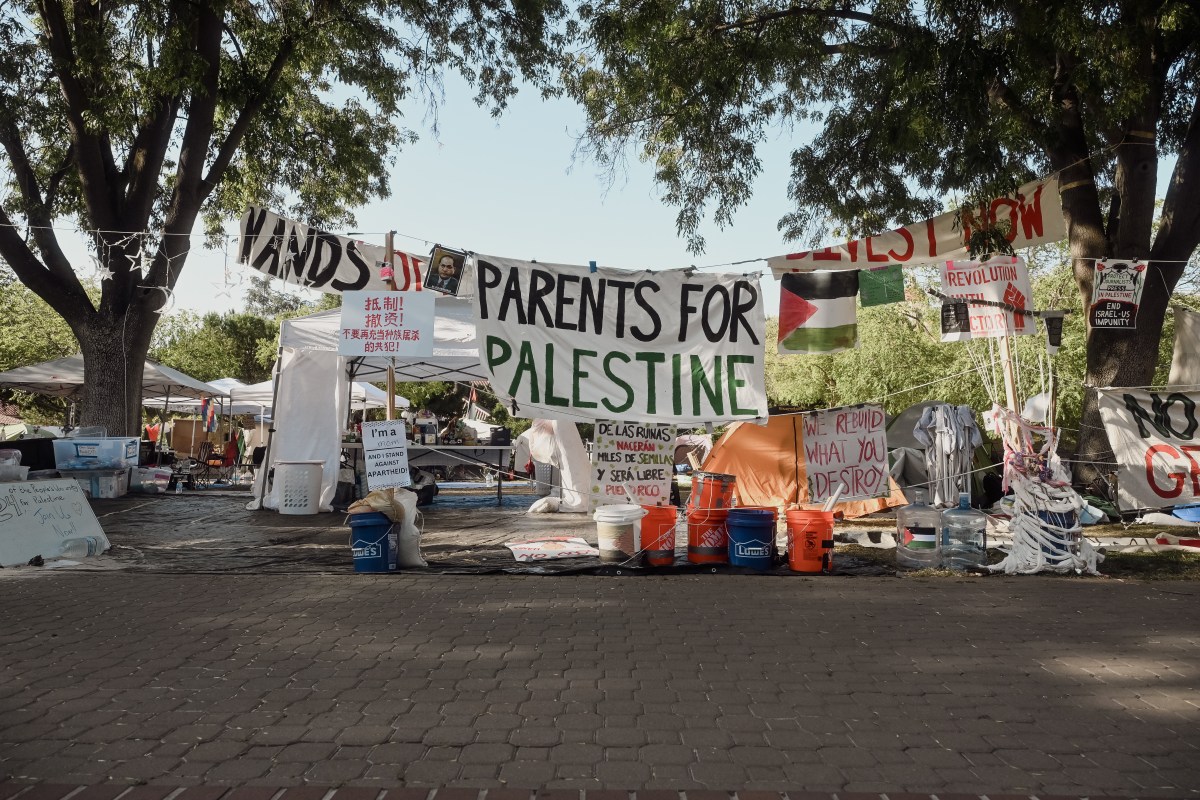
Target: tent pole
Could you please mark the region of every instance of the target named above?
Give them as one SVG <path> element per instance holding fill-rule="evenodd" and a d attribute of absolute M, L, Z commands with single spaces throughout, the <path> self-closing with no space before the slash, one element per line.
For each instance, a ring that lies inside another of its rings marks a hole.
<path fill-rule="evenodd" d="M 279 375 L 282 356 L 282 342 L 277 349 L 277 358 L 272 375 L 272 419 L 267 431 L 266 443 L 263 460 L 260 469 L 265 470 L 259 489 L 258 504 L 259 509 L 263 508 L 263 500 L 265 495 L 267 482 L 270 477 L 270 459 L 273 436 L 275 432 L 274 423 L 274 415 L 277 407 L 279 388 Z"/>

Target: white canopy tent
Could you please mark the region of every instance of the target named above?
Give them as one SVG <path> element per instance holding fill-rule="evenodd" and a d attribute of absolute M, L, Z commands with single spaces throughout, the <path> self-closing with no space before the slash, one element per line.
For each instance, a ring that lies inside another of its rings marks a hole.
<path fill-rule="evenodd" d="M 67 357 L 0 372 L 0 386 L 12 387 L 39 394 L 69 398 L 78 397 L 84 391 L 84 361 L 81 353 Z M 227 394 L 218 388 L 161 364 L 147 359 L 144 363 L 142 388 L 143 399 L 175 396 L 199 399 L 205 397 L 223 397 Z"/>
<path fill-rule="evenodd" d="M 262 507 L 278 509 L 282 486 L 276 480 L 268 493 L 261 486 L 270 467 L 281 462 L 322 461 L 323 469 L 320 509 L 331 510 L 340 462 L 342 424 L 350 407 L 346 383 L 363 378 L 379 380 L 393 364 L 397 381 L 484 381 L 489 377 L 480 362 L 473 305 L 470 300 L 440 295 L 436 298 L 433 356 L 393 359 L 383 356 L 350 358 L 337 354 L 341 310 L 335 309 L 282 322 L 280 332 L 280 355 L 276 368 L 273 408 L 274 430 L 263 468 L 256 475 L 252 508 Z M 239 389 L 234 399 L 244 397 Z"/>

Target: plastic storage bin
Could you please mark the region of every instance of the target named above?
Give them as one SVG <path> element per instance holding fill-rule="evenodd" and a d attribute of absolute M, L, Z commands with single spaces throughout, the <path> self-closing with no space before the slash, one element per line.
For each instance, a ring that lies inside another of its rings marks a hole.
<path fill-rule="evenodd" d="M 53 440 L 54 455 L 56 468 L 62 470 L 73 470 L 117 469 L 137 466 L 139 455 L 139 438 L 107 437 L 105 438 L 70 438 Z"/>
<path fill-rule="evenodd" d="M 323 461 L 278 461 L 276 465 L 276 479 L 280 487 L 279 513 L 287 515 L 308 515 L 318 513 L 322 483 Z"/>

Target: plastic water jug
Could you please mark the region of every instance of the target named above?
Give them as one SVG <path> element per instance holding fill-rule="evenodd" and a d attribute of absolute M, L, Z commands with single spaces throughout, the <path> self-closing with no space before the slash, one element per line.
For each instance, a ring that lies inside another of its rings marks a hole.
<path fill-rule="evenodd" d="M 897 510 L 896 559 L 900 566 L 916 569 L 940 566 L 940 541 L 942 529 L 942 520 L 940 511 L 928 505 L 926 490 L 918 488 L 913 490 L 914 500 L 911 504 Z"/>
<path fill-rule="evenodd" d="M 87 536 L 63 540 L 59 557 L 75 559 L 99 555 L 101 551 L 100 541 L 95 537 Z"/>
<path fill-rule="evenodd" d="M 943 567 L 956 570 L 964 570 L 969 567 L 978 567 L 986 564 L 986 536 L 987 520 L 986 515 L 971 508 L 969 492 L 960 492 L 958 508 L 943 511 L 941 562 Z"/>

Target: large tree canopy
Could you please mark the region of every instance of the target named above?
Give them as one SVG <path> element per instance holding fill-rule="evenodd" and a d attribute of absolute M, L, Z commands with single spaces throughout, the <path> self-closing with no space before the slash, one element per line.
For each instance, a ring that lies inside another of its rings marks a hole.
<path fill-rule="evenodd" d="M 816 246 L 833 225 L 849 235 L 872 234 L 940 212 L 948 193 L 972 200 L 1004 193 L 1033 177 L 1058 171 L 1076 281 L 1081 297 L 1090 297 L 1095 258 L 1138 257 L 1152 260 L 1136 331 L 1089 330 L 1086 381 L 1091 386 L 1149 384 L 1168 301 L 1200 239 L 1200 11 L 1194 2 L 987 0 L 936 0 L 925 3 L 731 0 L 675 3 L 658 0 L 608 0 L 583 7 L 587 43 L 569 77 L 569 90 L 589 111 L 587 142 L 601 162 L 611 163 L 633 144 L 653 163 L 667 200 L 679 207 L 678 226 L 696 250 L 704 246 L 696 230 L 710 204 L 720 224 L 745 200 L 761 167 L 757 150 L 775 128 L 812 120 L 821 127 L 813 142 L 798 142 L 792 156 L 791 198 L 795 209 L 780 221 L 781 229 Z M 1083 460 L 1110 460 L 1092 391 L 1084 399 L 1080 455 Z M 1155 187 L 1159 159 L 1168 154 L 1178 158 L 1168 186 Z M 1153 226 L 1157 187 L 1165 197 L 1158 226 Z"/>
<path fill-rule="evenodd" d="M 81 420 L 122 434 L 138 430 L 138 409 L 119 399 L 140 397 L 141 367 L 160 311 L 184 266 L 194 228 L 203 215 L 211 232 L 250 202 L 290 209 L 292 216 L 319 225 L 353 224 L 348 209 L 388 194 L 386 172 L 397 147 L 414 135 L 398 126 L 402 104 L 415 89 L 423 89 L 425 101 L 436 101 L 443 70 L 458 70 L 477 87 L 477 101 L 501 110 L 520 78 L 544 84 L 559 54 L 555 24 L 565 11 L 558 0 L 440 0 L 436 3 L 377 0 L 112 1 L 14 0 L 0 4 L 0 141 L 6 182 L 0 201 L 0 254 L 20 280 L 67 320 L 84 353 L 88 391 L 81 408 Z M 59 238 L 62 227 L 84 230 L 103 280 L 98 303 L 89 298 L 78 273 L 89 266 L 70 262 Z"/>

